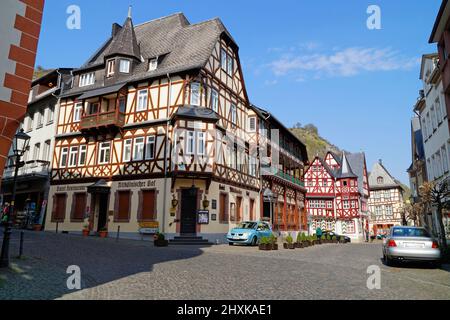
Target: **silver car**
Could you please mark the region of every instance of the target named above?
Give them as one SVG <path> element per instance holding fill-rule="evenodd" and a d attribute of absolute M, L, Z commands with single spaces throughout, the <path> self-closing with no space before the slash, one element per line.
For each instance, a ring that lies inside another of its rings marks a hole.
<path fill-rule="evenodd" d="M 438 242 L 431 236 L 425 228 L 404 226 L 397 226 L 391 228 L 388 235 L 383 242 L 383 257 L 385 264 L 389 266 L 392 265 L 393 261 L 418 261 L 431 262 L 437 266 L 440 264 L 441 257 L 441 253 Z"/>

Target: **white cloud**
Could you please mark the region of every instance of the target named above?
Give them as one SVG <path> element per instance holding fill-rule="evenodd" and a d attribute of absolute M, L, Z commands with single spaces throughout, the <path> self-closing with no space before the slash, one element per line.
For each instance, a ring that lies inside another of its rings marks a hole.
<path fill-rule="evenodd" d="M 411 58 L 405 57 L 390 48 L 378 49 L 374 48 L 350 47 L 326 53 L 304 54 L 300 53 L 296 55 L 289 53 L 270 63 L 270 66 L 275 75 L 280 76 L 292 73 L 295 73 L 297 77 L 304 78 L 307 74 L 311 75 L 315 78 L 328 77 L 348 77 L 357 75 L 363 72 L 392 71 L 401 70 L 409 70 L 414 67 L 419 63 L 419 58 Z"/>

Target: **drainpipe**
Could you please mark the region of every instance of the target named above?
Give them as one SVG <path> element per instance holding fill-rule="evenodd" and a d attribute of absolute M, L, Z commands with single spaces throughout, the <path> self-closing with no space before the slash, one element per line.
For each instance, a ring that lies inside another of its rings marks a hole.
<path fill-rule="evenodd" d="M 169 73 L 167 73 L 167 77 L 169 82 L 168 93 L 168 100 L 167 111 L 166 118 L 167 116 L 166 129 L 165 141 L 164 150 L 164 181 L 163 204 L 163 208 L 162 225 L 162 229 L 161 230 L 163 234 L 165 231 L 166 214 L 167 206 L 166 201 L 167 203 L 167 191 L 166 193 L 167 187 L 167 153 L 169 140 L 168 136 L 169 132 L 169 127 L 170 121 L 169 114 L 171 102 L 172 81 Z"/>

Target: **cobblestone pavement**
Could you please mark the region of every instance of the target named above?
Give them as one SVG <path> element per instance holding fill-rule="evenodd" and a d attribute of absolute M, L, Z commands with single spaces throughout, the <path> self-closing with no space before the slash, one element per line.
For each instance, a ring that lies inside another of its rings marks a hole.
<path fill-rule="evenodd" d="M 48 233 L 37 233 L 27 232 L 25 236 L 25 260 L 13 259 L 14 267 L 12 271 L 0 272 L 0 299 L 293 299 L 450 299 L 450 265 L 445 265 L 439 269 L 418 265 L 389 268 L 381 263 L 381 244 L 330 244 L 295 250 L 260 251 L 256 248 L 221 245 L 206 247 L 179 247 L 155 248 L 149 241 L 141 241 L 105 239 Z M 68 291 L 66 284 L 67 277 L 66 270 L 69 265 L 77 265 L 81 268 L 82 291 Z M 367 269 L 371 264 L 381 268 L 381 290 L 369 290 L 366 284 L 368 276 Z M 13 257 L 18 249 L 18 234 L 14 233 L 11 251 Z"/>

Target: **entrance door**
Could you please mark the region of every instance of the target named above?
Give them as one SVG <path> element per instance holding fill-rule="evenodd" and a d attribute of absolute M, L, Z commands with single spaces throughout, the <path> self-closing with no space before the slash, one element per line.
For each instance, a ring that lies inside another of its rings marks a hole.
<path fill-rule="evenodd" d="M 97 231 L 99 231 L 103 228 L 106 227 L 108 214 L 107 215 L 108 201 L 108 194 L 98 194 L 99 199 L 98 206 L 98 218 Z"/>
<path fill-rule="evenodd" d="M 196 224 L 197 202 L 197 188 L 182 190 L 181 209 L 181 221 L 180 234 L 196 234 Z"/>

